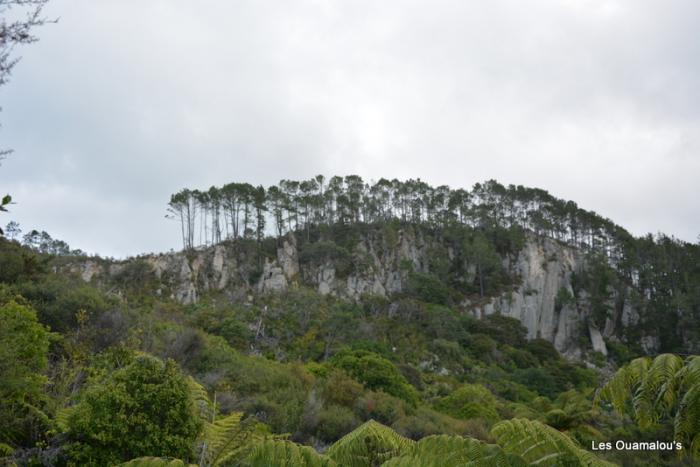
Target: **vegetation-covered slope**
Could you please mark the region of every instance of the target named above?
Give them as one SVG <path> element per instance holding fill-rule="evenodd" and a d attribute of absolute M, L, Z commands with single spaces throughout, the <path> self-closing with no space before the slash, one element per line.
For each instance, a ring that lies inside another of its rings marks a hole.
<path fill-rule="evenodd" d="M 604 249 L 580 250 L 562 240 L 543 238 L 519 225 L 411 223 L 398 218 L 373 222 L 301 223 L 296 231 L 279 238 L 256 238 L 251 232 L 212 247 L 118 262 L 72 255 L 67 246 L 25 242 L 0 239 L 0 418 L 0 447 L 7 463 L 43 465 L 108 465 L 131 461 L 131 465 L 600 465 L 607 461 L 627 465 L 691 465 L 698 438 L 696 360 L 667 355 L 648 362 L 638 336 L 655 336 L 662 351 L 694 353 L 698 296 L 698 247 L 669 239 L 629 239 L 623 251 L 639 253 L 628 270 Z M 561 317 L 567 307 L 606 336 L 609 359 L 595 351 L 588 340 L 579 359 L 563 359 L 552 336 L 534 336 L 523 316 L 508 317 L 507 296 L 528 306 L 536 302 L 536 275 L 525 276 L 528 268 L 538 269 L 551 284 L 553 316 Z M 614 440 L 680 442 L 683 450 L 629 451 L 591 449 Z M 546 259 L 547 247 L 574 258 L 572 270 L 556 270 L 565 260 Z M 527 245 L 541 246 L 546 264 L 534 264 L 523 252 Z M 638 314 L 638 322 L 606 335 L 604 328 L 630 318 L 630 308 Z M 377 294 L 367 285 L 382 276 Z M 608 382 L 615 367 L 632 361 Z"/>

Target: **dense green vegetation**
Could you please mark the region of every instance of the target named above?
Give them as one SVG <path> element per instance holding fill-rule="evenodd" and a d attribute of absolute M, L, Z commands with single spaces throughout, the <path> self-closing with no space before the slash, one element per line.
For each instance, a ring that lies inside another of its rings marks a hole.
<path fill-rule="evenodd" d="M 196 305 L 181 305 L 163 295 L 156 295 L 142 276 L 150 274 L 137 261 L 114 276 L 115 283 L 101 289 L 68 272 L 71 258 L 45 254 L 0 238 L 3 273 L 0 286 L 1 342 L 0 398 L 2 423 L 0 446 L 7 462 L 22 465 L 108 465 L 131 461 L 130 465 L 467 465 L 527 465 L 546 457 L 558 465 L 604 465 L 602 460 L 629 465 L 684 465 L 697 452 L 697 382 L 694 361 L 669 360 L 669 371 L 655 371 L 674 382 L 638 383 L 626 376 L 613 378 L 594 403 L 594 395 L 603 383 L 597 370 L 563 360 L 547 340 L 528 340 L 520 322 L 497 314 L 478 320 L 456 309 L 454 291 L 462 287 L 479 296 L 480 283 L 459 284 L 449 266 L 429 275 L 407 269 L 407 291 L 390 299 L 368 296 L 354 303 L 321 295 L 301 285 L 281 294 L 255 295 L 235 300 L 218 291 L 202 296 Z M 680 440 L 683 451 L 590 453 L 591 443 L 612 440 Z M 326 243 L 306 251 L 305 262 L 328 254 L 356 268 L 355 260 L 342 254 L 353 234 L 345 228 L 332 237 L 312 229 L 308 235 Z M 502 268 L 484 274 L 484 287 L 497 289 L 513 279 Z M 620 381 L 653 402 L 629 410 Z M 633 350 L 619 343 L 615 354 L 623 363 L 635 356 Z M 591 276 L 576 279 L 589 288 L 601 279 L 592 268 Z M 495 237 L 486 230 L 485 237 L 496 251 Z M 621 370 L 641 377 L 643 371 Z M 604 401 L 611 397 L 617 411 Z M 630 368 L 644 366 L 635 359 Z M 560 301 L 572 300 L 562 292 Z"/>
<path fill-rule="evenodd" d="M 584 275 L 577 277 L 576 286 L 590 294 L 594 325 L 602 329 L 613 308 L 620 307 L 625 297 L 636 302 L 644 313 L 636 336 L 629 336 L 628 342 L 639 342 L 640 336 L 651 331 L 659 337 L 660 352 L 700 352 L 700 246 L 660 235 L 636 238 L 610 220 L 578 207 L 576 203 L 556 198 L 544 190 L 513 185 L 505 186 L 493 180 L 477 184 L 470 190 L 431 186 L 420 180 L 380 180 L 369 184 L 357 175 L 325 177 L 321 175 L 305 181 L 284 180 L 266 189 L 245 183 L 232 183 L 205 191 L 185 189 L 171 196 L 168 211 L 179 220 L 185 249 L 217 243 L 227 239 L 251 241 L 257 245 L 257 259 L 259 267 L 270 245 L 265 233 L 272 232 L 277 237 L 292 230 L 308 242 L 302 260 L 333 259 L 339 274 L 347 274 L 362 264 L 352 254 L 353 239 L 374 225 L 422 228 L 448 239 L 464 261 L 473 266 L 476 272 L 472 286 L 481 296 L 493 295 L 510 281 L 502 266 L 502 259 L 519 251 L 526 232 L 554 239 L 585 251 L 591 266 Z M 433 303 L 446 303 L 449 290 L 426 276 L 415 275 L 410 284 L 415 293 Z M 446 252 L 435 252 L 438 263 L 428 269 L 445 285 L 454 286 L 449 277 L 451 273 Z M 427 291 L 436 296 L 426 297 Z"/>

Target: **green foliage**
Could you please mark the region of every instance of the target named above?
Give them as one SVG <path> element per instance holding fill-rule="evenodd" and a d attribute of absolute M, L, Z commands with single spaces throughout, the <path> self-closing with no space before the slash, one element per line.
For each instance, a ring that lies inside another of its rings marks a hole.
<path fill-rule="evenodd" d="M 474 439 L 456 436 L 440 435 L 434 435 L 422 439 L 415 444 L 406 455 L 395 457 L 384 463 L 382 467 L 411 467 L 415 466 L 428 467 L 492 467 L 505 466 L 514 467 L 527 465 L 518 458 L 505 454 L 498 446 L 486 444 Z"/>
<path fill-rule="evenodd" d="M 367 389 L 380 390 L 404 400 L 410 404 L 416 405 L 418 399 L 416 391 L 406 380 L 393 363 L 377 354 L 365 351 L 351 351 L 338 354 L 331 361 L 331 365 L 344 370 L 353 377 L 364 384 Z"/>
<path fill-rule="evenodd" d="M 519 456 L 529 465 L 571 465 L 597 467 L 613 466 L 613 464 L 599 459 L 591 453 L 581 448 L 566 435 L 542 423 L 525 419 L 513 419 L 500 422 L 493 427 L 492 434 L 505 452 Z"/>
<path fill-rule="evenodd" d="M 329 405 L 320 411 L 318 415 L 318 419 L 315 430 L 315 435 L 325 442 L 332 442 L 337 440 L 351 431 L 358 425 L 359 421 L 352 410 L 345 407 L 334 405 Z"/>
<path fill-rule="evenodd" d="M 562 286 L 558 291 L 557 295 L 555 299 L 555 307 L 558 311 L 565 306 L 573 306 L 576 302 L 575 298 L 568 288 Z"/>
<path fill-rule="evenodd" d="M 673 418 L 675 435 L 676 440 L 683 442 L 690 455 L 700 460 L 700 356 L 691 356 L 685 359 L 673 354 L 662 354 L 653 359 L 644 357 L 633 360 L 626 366 L 618 370 L 597 395 L 596 402 L 605 401 L 611 403 L 615 410 L 621 413 L 630 411 L 641 428 L 648 429 L 664 419 Z"/>
<path fill-rule="evenodd" d="M 140 457 L 118 465 L 121 467 L 188 467 L 182 460 L 162 457 Z M 188 465 L 192 466 L 195 464 L 190 464 Z"/>
<path fill-rule="evenodd" d="M 241 467 L 267 467 L 271 466 L 280 467 L 332 467 L 337 464 L 329 458 L 318 453 L 311 448 L 299 445 L 290 441 L 282 440 L 266 440 L 254 445 L 253 446 L 249 455 L 237 465 Z"/>
<path fill-rule="evenodd" d="M 240 350 L 246 349 L 252 337 L 252 333 L 246 324 L 234 317 L 226 317 L 223 321 L 219 330 L 219 334 L 233 347 Z"/>
<path fill-rule="evenodd" d="M 240 412 L 234 412 L 224 417 L 218 418 L 212 422 L 205 421 L 200 438 L 201 452 L 199 456 L 200 465 L 211 466 L 220 466 L 227 465 L 233 460 L 242 457 L 250 444 L 262 436 L 261 429 L 253 419 L 243 420 L 244 414 Z"/>
<path fill-rule="evenodd" d="M 377 467 L 391 458 L 408 452 L 414 442 L 399 435 L 389 428 L 374 421 L 370 420 L 342 438 L 332 445 L 328 451 L 328 456 L 340 465 L 351 467 Z"/>
<path fill-rule="evenodd" d="M 363 386 L 354 379 L 350 377 L 343 370 L 333 370 L 326 379 L 322 389 L 322 396 L 324 400 L 331 404 L 347 407 L 353 407 L 356 401 L 363 394 Z"/>
<path fill-rule="evenodd" d="M 172 361 L 163 362 L 151 357 L 143 356 L 137 358 L 129 365 L 95 381 L 81 394 L 80 401 L 68 419 L 68 435 L 72 441 L 69 451 L 73 462 L 83 465 L 102 465 L 113 464 L 144 456 L 172 456 L 186 460 L 192 459 L 194 442 L 201 428 L 201 423 L 195 412 L 195 406 L 186 380 Z"/>
<path fill-rule="evenodd" d="M 18 285 L 18 291 L 32 303 L 37 311 L 40 321 L 50 326 L 52 330 L 59 332 L 66 332 L 78 326 L 78 316 L 82 311 L 89 318 L 107 310 L 114 306 L 114 302 L 106 297 L 104 293 L 93 287 L 80 283 L 76 283 L 65 277 L 59 276 L 47 276 L 40 280 L 22 283 Z"/>
<path fill-rule="evenodd" d="M 23 248 L 16 242 L 12 242 L 0 237 L 0 282 L 11 283 L 15 283 L 20 281 L 33 279 L 44 270 L 44 266 L 39 256 L 35 253 L 27 248 Z"/>
<path fill-rule="evenodd" d="M 450 290 L 443 282 L 433 275 L 416 272 L 409 272 L 407 280 L 406 291 L 407 295 L 427 303 L 433 303 L 443 305 L 447 305 L 450 301 Z"/>
<path fill-rule="evenodd" d="M 48 379 L 43 375 L 47 365 L 47 355 L 51 338 L 49 330 L 38 322 L 35 311 L 27 305 L 20 304 L 12 300 L 0 306 L 0 443 L 15 444 L 27 440 L 31 435 L 32 428 L 37 429 L 36 425 L 45 425 L 45 417 L 39 409 L 43 398 L 43 389 Z"/>
<path fill-rule="evenodd" d="M 347 276 L 352 271 L 352 257 L 350 253 L 347 249 L 340 246 L 334 242 L 321 240 L 317 242 L 304 244 L 299 255 L 299 260 L 301 264 L 311 264 L 316 266 L 320 266 L 327 262 L 332 263 L 336 269 L 336 273 L 341 277 Z"/>
<path fill-rule="evenodd" d="M 498 421 L 499 417 L 497 411 L 498 404 L 497 400 L 487 388 L 477 384 L 468 384 L 459 388 L 447 396 L 442 398 L 436 402 L 435 407 L 439 410 L 445 413 L 461 419 L 481 418 L 490 422 Z"/>

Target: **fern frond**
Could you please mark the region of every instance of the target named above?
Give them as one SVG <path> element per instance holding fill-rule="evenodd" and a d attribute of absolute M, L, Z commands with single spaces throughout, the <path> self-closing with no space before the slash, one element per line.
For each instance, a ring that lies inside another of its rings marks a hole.
<path fill-rule="evenodd" d="M 270 466 L 281 467 L 335 467 L 336 463 L 328 457 L 317 453 L 314 449 L 285 440 L 266 440 L 255 444 L 250 452 L 240 465 L 246 467 L 266 467 Z"/>
<path fill-rule="evenodd" d="M 523 462 L 517 463 L 512 458 L 505 454 L 499 446 L 486 444 L 478 440 L 458 436 L 440 435 L 433 435 L 422 439 L 413 446 L 409 454 L 393 458 L 384 463 L 381 467 L 406 467 L 410 466 L 435 467 L 461 467 L 465 466 L 472 467 L 491 467 L 527 465 Z"/>
<path fill-rule="evenodd" d="M 71 415 L 74 411 L 74 406 L 68 406 L 70 407 L 65 407 L 58 410 L 55 415 L 54 420 L 56 427 L 62 432 L 68 431 L 68 422 Z"/>
<path fill-rule="evenodd" d="M 680 441 L 688 441 L 688 444 L 692 444 L 696 438 L 700 435 L 700 384 L 696 384 L 686 392 L 681 401 L 674 421 L 675 435 L 676 439 Z"/>
<path fill-rule="evenodd" d="M 604 386 L 595 398 L 595 405 L 602 401 L 606 401 L 610 402 L 618 413 L 624 413 L 627 402 L 636 389 L 641 383 L 644 376 L 647 372 L 651 362 L 651 359 L 647 357 L 642 357 L 631 361 L 629 364 L 619 369 L 615 374 Z"/>
<path fill-rule="evenodd" d="M 188 389 L 191 397 L 195 404 L 197 415 L 202 421 L 207 422 L 211 421 L 216 410 L 210 400 L 207 390 L 198 382 L 192 377 L 188 375 L 187 380 Z"/>
<path fill-rule="evenodd" d="M 7 444 L 0 442 L 0 458 L 5 457 L 12 455 L 14 448 L 11 446 Z"/>
<path fill-rule="evenodd" d="M 415 442 L 400 435 L 389 428 L 377 422 L 370 420 L 342 438 L 332 445 L 328 451 L 328 456 L 340 465 L 351 467 L 362 467 L 379 465 L 393 457 L 407 453 Z"/>
<path fill-rule="evenodd" d="M 536 421 L 524 419 L 513 419 L 500 422 L 494 426 L 491 433 L 505 452 L 519 456 L 530 465 L 578 465 L 592 467 L 605 467 L 614 465 L 598 458 L 591 453 L 581 448 L 569 437 L 553 428 Z"/>
<path fill-rule="evenodd" d="M 250 419 L 243 421 L 244 414 L 240 412 L 234 412 L 225 417 L 219 419 L 212 423 L 205 423 L 202 442 L 203 462 L 207 465 L 215 466 L 223 463 L 240 454 L 249 444 L 257 425 L 254 419 Z"/>
<path fill-rule="evenodd" d="M 676 402 L 678 383 L 676 376 L 683 366 L 683 358 L 673 354 L 662 354 L 655 358 L 644 375 L 633 399 L 633 404 L 637 421 L 642 428 L 647 428 L 657 421 L 661 416 L 669 412 Z"/>
<path fill-rule="evenodd" d="M 700 356 L 689 356 L 687 359 L 684 367 L 679 371 L 678 376 L 680 380 L 680 385 L 681 389 L 686 389 L 694 386 L 695 385 L 700 385 Z"/>
<path fill-rule="evenodd" d="M 117 467 L 189 467 L 197 467 L 193 464 L 185 464 L 182 460 L 162 457 L 140 457 L 121 464 Z"/>

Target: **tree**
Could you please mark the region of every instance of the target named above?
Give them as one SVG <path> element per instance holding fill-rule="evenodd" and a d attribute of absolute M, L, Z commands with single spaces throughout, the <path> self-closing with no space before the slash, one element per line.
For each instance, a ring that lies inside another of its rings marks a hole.
<path fill-rule="evenodd" d="M 328 456 L 340 465 L 354 467 L 379 466 L 391 458 L 408 452 L 414 442 L 398 434 L 389 428 L 377 422 L 370 420 L 342 438 L 332 445 L 328 451 Z"/>
<path fill-rule="evenodd" d="M 6 226 L 5 231 L 7 237 L 11 240 L 18 238 L 21 233 L 22 232 L 18 223 L 14 221 L 10 221 Z M 0 228 L 0 232 L 2 231 Z"/>
<path fill-rule="evenodd" d="M 197 417 L 195 403 L 190 391 L 188 381 L 180 372 L 174 361 L 170 360 L 164 362 L 149 356 L 140 356 L 127 366 L 117 370 L 88 387 L 80 397 L 80 401 L 68 418 L 68 436 L 73 442 L 69 449 L 73 462 L 84 465 L 112 465 L 142 456 L 172 456 L 187 460 L 193 459 L 195 442 L 202 426 L 201 420 Z"/>
<path fill-rule="evenodd" d="M 43 373 L 47 364 L 47 356 L 51 334 L 48 329 L 38 322 L 36 312 L 31 308 L 13 300 L 0 306 L 0 379 L 0 443 L 14 445 L 28 437 L 31 426 L 37 422 L 37 417 L 42 418 L 41 411 L 37 408 L 43 396 L 43 389 L 46 379 Z"/>

